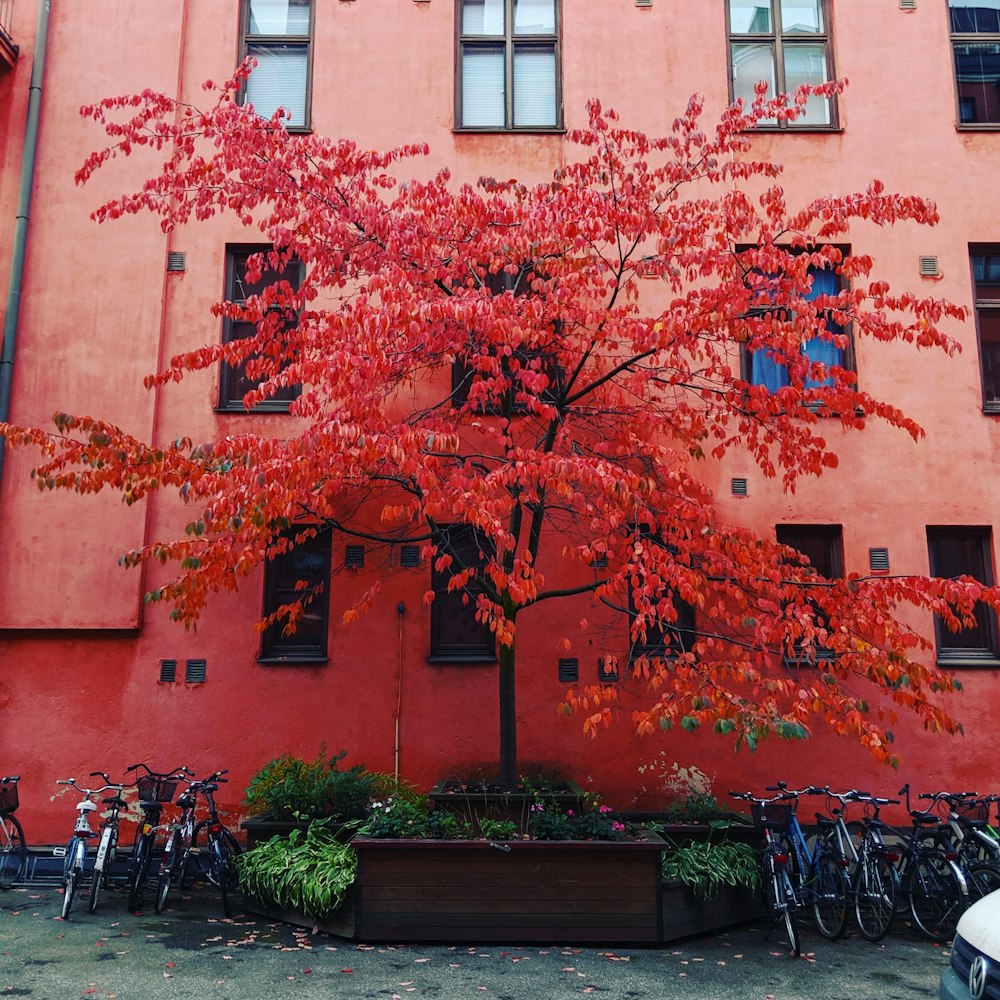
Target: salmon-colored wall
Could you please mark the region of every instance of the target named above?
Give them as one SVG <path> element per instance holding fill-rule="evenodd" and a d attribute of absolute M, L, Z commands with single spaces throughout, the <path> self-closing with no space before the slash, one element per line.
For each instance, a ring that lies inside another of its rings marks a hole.
<path fill-rule="evenodd" d="M 421 787 L 497 756 L 496 675 L 490 666 L 428 666 L 427 568 L 364 571 L 335 580 L 327 666 L 259 666 L 252 623 L 261 609 L 261 577 L 212 602 L 196 632 L 186 632 L 140 599 L 158 580 L 157 569 L 122 571 L 115 564 L 120 551 L 182 530 L 184 514 L 166 499 L 128 509 L 116 499 L 40 494 L 29 481 L 30 456 L 9 452 L 0 491 L 0 773 L 22 773 L 22 815 L 31 841 L 62 840 L 72 818 L 70 801 L 56 795 L 55 779 L 100 768 L 116 774 L 133 761 L 232 769 L 223 803 L 237 815 L 245 782 L 260 763 L 277 753 L 349 750 L 349 760 L 392 771 L 397 695 L 399 707 L 398 765 L 403 776 Z M 172 355 L 220 336 L 208 307 L 223 294 L 224 245 L 259 238 L 226 219 L 165 235 L 145 216 L 97 227 L 88 214 L 103 198 L 137 187 L 156 164 L 141 157 L 121 161 L 80 190 L 72 173 L 102 136 L 76 114 L 79 104 L 150 86 L 198 103 L 203 80 L 228 76 L 238 53 L 238 3 L 221 0 L 140 0 L 103 0 L 100 19 L 85 3 L 54 3 L 11 418 L 44 423 L 56 409 L 103 415 L 155 441 L 280 426 L 281 416 L 216 415 L 216 376 L 207 373 L 151 394 L 141 380 Z M 840 102 L 840 132 L 757 136 L 754 153 L 783 161 L 790 202 L 861 188 L 875 175 L 893 189 L 935 197 L 943 220 L 937 229 L 854 230 L 851 245 L 877 258 L 877 273 L 894 285 L 972 305 L 968 245 L 1000 239 L 1000 199 L 995 178 L 1000 133 L 958 132 L 945 0 L 930 0 L 905 13 L 895 0 L 832 0 L 836 72 L 851 82 Z M 768 532 L 779 522 L 842 524 L 846 570 L 866 572 L 869 546 L 888 546 L 893 573 L 927 572 L 926 524 L 994 525 L 998 418 L 982 414 L 975 324 L 971 320 L 950 330 L 964 346 L 957 358 L 868 342 L 856 344 L 858 374 L 866 387 L 898 404 L 927 429 L 921 443 L 876 425 L 842 439 L 840 468 L 786 496 L 738 454 L 703 469 L 727 518 Z M 557 717 L 559 639 L 565 625 L 594 612 L 583 597 L 574 605 L 533 609 L 519 619 L 519 755 L 522 763 L 549 763 L 620 807 L 663 804 L 663 772 L 695 765 L 714 779 L 716 793 L 774 782 L 828 782 L 894 793 L 899 784 L 996 787 L 991 723 L 1000 699 L 1000 671 L 964 671 L 965 693 L 950 704 L 966 726 L 964 738 L 935 737 L 904 723 L 896 728 L 903 772 L 888 772 L 847 741 L 819 733 L 808 744 L 768 742 L 750 756 L 707 734 L 636 738 L 627 717 L 644 696 L 634 679 L 621 683 L 621 722 L 595 741 L 581 734 L 581 719 Z M 543 178 L 569 154 L 561 136 L 454 133 L 454 0 L 317 0 L 312 107 L 314 129 L 377 147 L 426 140 L 431 155 L 411 168 L 423 176 L 447 164 L 458 182 L 488 174 Z M 726 104 L 727 48 L 723 0 L 699 3 L 563 0 L 562 71 L 566 126 L 582 125 L 589 96 L 618 109 L 627 124 L 664 132 L 695 90 L 705 94 L 709 122 Z M 0 282 L 7 283 L 36 9 L 28 0 L 16 0 L 13 32 L 22 52 L 17 68 L 0 79 Z M 596 680 L 597 658 L 626 636 L 597 630 L 576 640 L 582 681 Z M 340 613 L 377 573 L 383 576 L 383 598 L 356 626 L 340 626 Z M 158 683 L 162 658 L 207 660 L 205 684 Z M 940 279 L 918 277 L 919 255 L 939 256 Z M 184 251 L 187 271 L 165 274 L 166 253 Z M 733 476 L 748 478 L 748 497 L 729 496 Z"/>

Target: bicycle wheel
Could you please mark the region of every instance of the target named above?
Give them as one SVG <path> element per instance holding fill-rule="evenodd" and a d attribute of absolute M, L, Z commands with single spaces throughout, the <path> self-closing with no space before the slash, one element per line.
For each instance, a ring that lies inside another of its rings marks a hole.
<path fill-rule="evenodd" d="M 153 846 L 153 835 L 140 833 L 135 845 L 129 870 L 128 881 L 128 910 L 134 914 L 141 908 L 142 896 L 149 869 Z"/>
<path fill-rule="evenodd" d="M 778 860 L 776 855 L 787 856 L 785 846 L 775 845 L 764 852 L 763 863 L 762 893 L 773 927 L 782 925 L 794 956 L 800 955 L 800 941 L 796 916 L 794 910 L 796 905 L 794 890 L 785 861 Z"/>
<path fill-rule="evenodd" d="M 209 881 L 214 885 L 218 885 L 218 872 L 214 869 L 212 863 L 211 846 L 216 838 L 220 838 L 223 842 L 227 863 L 224 869 L 218 870 L 225 872 L 227 888 L 231 891 L 239 887 L 239 882 L 233 862 L 234 858 L 242 853 L 242 848 L 229 830 L 222 825 L 216 834 L 211 832 L 212 823 L 208 820 L 203 820 L 195 829 L 192 842 L 197 849 L 203 842 L 207 844 L 207 851 L 209 855 L 209 865 L 205 873 Z"/>
<path fill-rule="evenodd" d="M 820 845 L 819 853 L 810 872 L 810 879 L 808 885 L 808 899 L 812 904 L 814 920 L 819 933 L 830 940 L 835 940 L 843 934 L 848 922 L 848 885 L 845 869 L 834 854 L 825 852 Z"/>
<path fill-rule="evenodd" d="M 0 818 L 0 889 L 10 889 L 18 878 L 27 857 L 27 851 L 23 829 L 17 819 L 12 815 L 5 815 Z"/>
<path fill-rule="evenodd" d="M 110 872 L 114 851 L 112 830 L 108 827 L 103 834 L 92 874 L 88 910 L 92 914 L 96 912 L 101 893 L 108 887 Z"/>
<path fill-rule="evenodd" d="M 968 903 L 968 898 L 955 872 L 949 864 L 943 852 L 936 850 L 928 850 L 912 860 L 906 883 L 906 894 L 914 923 L 921 932 L 933 941 L 942 942 L 953 936 L 958 920 Z"/>
<path fill-rule="evenodd" d="M 223 837 L 219 834 L 212 834 L 209 844 L 209 866 L 208 875 L 209 879 L 217 888 L 220 894 L 224 916 L 228 918 L 232 916 L 230 897 L 230 874 L 232 867 L 228 854 L 228 850 Z"/>
<path fill-rule="evenodd" d="M 893 867 L 878 848 L 865 848 L 856 868 L 852 886 L 855 916 L 860 933 L 866 939 L 873 942 L 881 941 L 888 933 L 895 919 L 898 875 Z"/>
<path fill-rule="evenodd" d="M 1000 868 L 991 864 L 974 864 L 965 869 L 966 878 L 968 886 L 970 903 L 974 902 L 986 895 L 1000 888 Z"/>
<path fill-rule="evenodd" d="M 155 913 L 159 915 L 165 906 L 171 884 L 179 870 L 182 849 L 180 834 L 175 832 L 168 841 L 160 867 L 154 906 Z"/>
<path fill-rule="evenodd" d="M 85 851 L 82 841 L 74 839 L 70 844 L 67 851 L 63 882 L 64 892 L 61 913 L 62 919 L 68 919 L 74 899 L 82 879 L 82 874 Z"/>

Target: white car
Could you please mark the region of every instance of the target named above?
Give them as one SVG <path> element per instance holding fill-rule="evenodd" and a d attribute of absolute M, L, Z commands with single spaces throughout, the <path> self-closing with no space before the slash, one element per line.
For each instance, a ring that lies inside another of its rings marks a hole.
<path fill-rule="evenodd" d="M 939 997 L 943 1000 L 1000 1000 L 1000 889 L 986 896 L 970 907 L 960 919 L 952 947 L 950 968 L 942 975 Z"/>

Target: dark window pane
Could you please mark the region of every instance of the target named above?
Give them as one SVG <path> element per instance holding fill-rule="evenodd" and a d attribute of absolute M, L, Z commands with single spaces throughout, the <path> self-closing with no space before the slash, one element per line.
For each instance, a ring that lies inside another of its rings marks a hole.
<path fill-rule="evenodd" d="M 842 530 L 840 525 L 776 525 L 776 535 L 779 542 L 792 548 L 807 557 L 819 575 L 826 579 L 835 579 L 842 576 Z"/>
<path fill-rule="evenodd" d="M 951 27 L 954 33 L 1000 33 L 1000 0 L 950 0 Z"/>
<path fill-rule="evenodd" d="M 431 605 L 431 645 L 430 656 L 431 660 L 461 662 L 465 661 L 478 662 L 495 659 L 495 639 L 488 626 L 476 620 L 476 604 L 481 588 L 475 579 L 471 580 L 463 590 L 449 591 L 448 584 L 454 573 L 471 566 L 481 567 L 493 551 L 489 541 L 479 537 L 471 526 L 458 524 L 444 528 L 442 541 L 439 545 L 439 553 L 448 552 L 454 556 L 452 565 L 440 571 L 432 565 L 432 587 L 435 597 Z"/>
<path fill-rule="evenodd" d="M 978 319 L 981 357 L 985 404 L 992 408 L 1000 407 L 1000 310 L 994 311 L 980 310 Z"/>
<path fill-rule="evenodd" d="M 989 557 L 990 531 L 984 528 L 927 528 L 931 574 L 948 579 L 966 574 L 985 584 L 991 584 L 993 577 Z M 997 655 L 997 627 L 995 614 L 987 605 L 980 603 L 975 610 L 975 625 L 952 632 L 939 619 L 935 620 L 939 660 L 970 660 L 994 659 Z"/>
<path fill-rule="evenodd" d="M 969 43 L 956 41 L 953 45 L 956 76 L 957 80 L 961 119 L 963 123 L 1000 123 L 1000 35 L 995 42 Z"/>
<path fill-rule="evenodd" d="M 326 657 L 329 607 L 331 535 L 327 532 L 301 543 L 289 552 L 279 555 L 265 564 L 264 615 L 272 614 L 281 606 L 291 604 L 305 595 L 306 602 L 294 633 L 287 635 L 283 634 L 285 619 L 267 627 L 262 638 L 261 659 L 313 659 Z"/>

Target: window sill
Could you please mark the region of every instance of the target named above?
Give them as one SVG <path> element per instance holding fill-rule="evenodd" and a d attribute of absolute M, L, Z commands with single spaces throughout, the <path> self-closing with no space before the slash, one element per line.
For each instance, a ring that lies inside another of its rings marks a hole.
<path fill-rule="evenodd" d="M 453 134 L 494 135 L 565 135 L 567 130 L 564 125 L 547 127 L 543 126 L 518 128 L 488 127 L 470 127 L 456 126 L 452 129 Z"/>
<path fill-rule="evenodd" d="M 288 414 L 290 410 L 290 403 L 263 403 L 248 410 L 242 404 L 236 405 L 222 405 L 214 407 L 214 413 L 219 414 L 231 414 L 248 416 L 264 414 Z"/>
<path fill-rule="evenodd" d="M 986 415 L 1000 415 L 1000 402 L 992 402 L 983 405 L 982 412 Z"/>
<path fill-rule="evenodd" d="M 320 666 L 325 665 L 329 662 L 328 655 L 319 653 L 289 653 L 287 654 L 272 654 L 259 656 L 256 662 L 261 665 L 294 666 L 298 665 L 311 666 Z"/>
<path fill-rule="evenodd" d="M 842 134 L 845 130 L 843 126 L 837 125 L 803 125 L 771 126 L 761 124 L 752 129 L 745 130 L 743 134 L 750 135 L 761 133 L 770 135 L 787 134 Z"/>
<path fill-rule="evenodd" d="M 986 122 L 982 123 L 956 123 L 956 131 L 961 132 L 995 132 L 1000 131 L 1000 122 L 993 122 L 991 123 Z"/>
<path fill-rule="evenodd" d="M 994 651 L 984 651 L 980 653 L 946 653 L 939 652 L 936 661 L 936 665 L 941 668 L 952 668 L 959 667 L 972 668 L 983 667 L 993 669 L 1000 668 L 1000 659 Z"/>
<path fill-rule="evenodd" d="M 495 654 L 468 654 L 450 653 L 446 654 L 440 653 L 433 653 L 427 656 L 427 663 L 431 665 L 494 665 L 498 662 Z"/>

